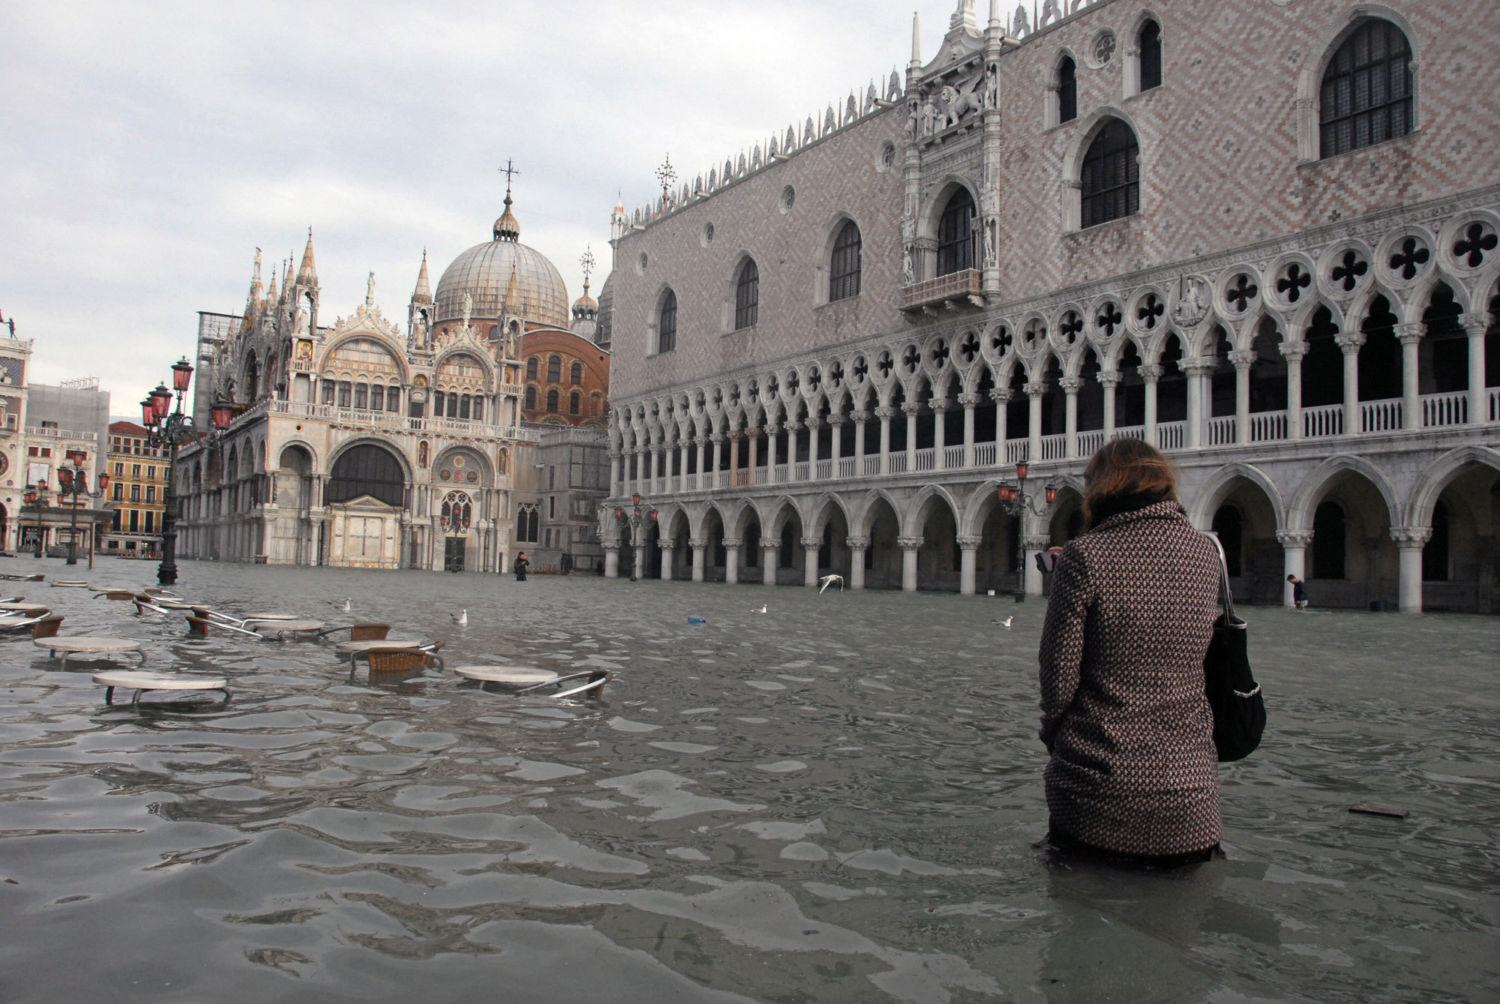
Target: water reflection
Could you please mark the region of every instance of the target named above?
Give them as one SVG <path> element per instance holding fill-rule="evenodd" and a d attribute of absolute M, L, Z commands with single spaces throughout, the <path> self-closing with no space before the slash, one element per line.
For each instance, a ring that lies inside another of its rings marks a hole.
<path fill-rule="evenodd" d="M 597 704 L 501 696 L 438 673 L 374 686 L 318 643 L 185 638 L 181 622 L 133 618 L 128 605 L 28 583 L 24 591 L 65 613 L 64 633 L 113 633 L 147 641 L 159 662 L 229 675 L 234 701 L 189 712 L 105 707 L 84 663 L 60 673 L 24 640 L 1 641 L 5 692 L 0 704 L 0 870 L 10 921 L 0 958 L 5 998 L 391 996 L 394 987 L 543 1000 L 947 1000 L 1002 996 L 1061 1001 L 1118 997 L 1189 999 L 1482 996 L 1500 977 L 1491 959 L 1500 904 L 1493 822 L 1500 814 L 1494 700 L 1486 697 L 1497 624 L 1485 619 L 1251 610 L 1257 668 L 1270 694 L 1272 731 L 1258 756 L 1224 770 L 1227 860 L 1161 877 L 1050 863 L 1032 844 L 1045 830 L 1033 665 L 1043 605 L 1012 606 L 1014 629 L 995 629 L 993 600 L 737 587 L 280 569 L 187 563 L 181 590 L 212 604 L 392 623 L 395 635 L 444 637 L 448 662 L 511 661 L 565 672 L 606 667 L 618 675 Z M 138 587 L 152 570 L 143 563 L 103 559 L 92 582 Z M 1404 822 L 1347 814 L 1357 801 L 1396 803 L 1412 812 Z M 350 616 L 328 602 L 355 597 Z"/>

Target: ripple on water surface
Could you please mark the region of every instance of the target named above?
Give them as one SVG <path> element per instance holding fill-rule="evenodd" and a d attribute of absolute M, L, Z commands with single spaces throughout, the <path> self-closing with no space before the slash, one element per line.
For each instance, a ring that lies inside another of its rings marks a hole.
<path fill-rule="evenodd" d="M 1046 828 L 1036 729 L 1035 654 L 1044 604 L 1008 605 L 1014 628 L 998 631 L 993 600 L 617 582 L 283 569 L 185 562 L 181 592 L 226 609 L 284 609 L 331 622 L 387 621 L 398 637 L 443 637 L 447 660 L 614 672 L 602 703 L 492 694 L 440 674 L 374 687 L 320 643 L 185 638 L 180 617 L 150 620 L 87 592 L 14 584 L 66 614 L 64 633 L 112 634 L 144 641 L 156 664 L 225 674 L 235 695 L 223 709 L 104 708 L 86 663 L 60 672 L 24 639 L 0 640 L 0 876 L 7 906 L 0 981 L 4 999 L 383 999 L 398 993 L 555 1000 L 1391 999 L 1481 998 L 1499 983 L 1500 856 L 1492 836 L 1500 795 L 1491 659 L 1500 639 L 1494 619 L 1247 610 L 1273 722 L 1262 751 L 1222 770 L 1228 860 L 1166 877 L 1051 864 L 1033 845 Z M 152 566 L 102 558 L 89 578 L 98 585 L 141 586 Z M 1405 821 L 1348 814 L 1358 801 L 1400 805 Z M 0 558 L 0 571 L 37 569 L 36 561 Z M 328 602 L 352 596 L 349 616 Z M 447 614 L 467 607 L 464 629 Z"/>

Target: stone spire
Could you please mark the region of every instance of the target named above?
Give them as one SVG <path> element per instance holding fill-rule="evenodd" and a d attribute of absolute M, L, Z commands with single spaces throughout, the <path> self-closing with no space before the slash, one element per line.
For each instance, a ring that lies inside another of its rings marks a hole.
<path fill-rule="evenodd" d="M 264 296 L 261 273 L 262 263 L 262 251 L 258 246 L 255 252 L 252 276 L 247 297 L 247 306 L 259 306 Z"/>
<path fill-rule="evenodd" d="M 426 250 L 424 247 L 418 276 L 412 299 L 412 303 L 431 304 L 433 300 L 430 285 Z"/>
<path fill-rule="evenodd" d="M 1001 0 L 990 0 L 989 27 L 993 29 L 1003 28 L 1003 21 L 1001 13 Z"/>
<path fill-rule="evenodd" d="M 279 302 L 279 297 L 276 272 L 275 267 L 273 269 L 270 285 L 265 296 L 265 302 L 268 307 L 275 307 Z"/>
<path fill-rule="evenodd" d="M 973 32 L 976 28 L 976 20 L 974 0 L 958 0 L 957 8 L 950 19 L 950 31 L 963 30 Z"/>
<path fill-rule="evenodd" d="M 314 287 L 318 285 L 315 267 L 315 259 L 312 232 L 312 227 L 308 228 L 308 237 L 301 263 L 296 279 L 297 285 L 308 287 Z"/>
<path fill-rule="evenodd" d="M 910 65 L 914 67 L 918 67 L 922 64 L 921 55 L 919 13 L 914 10 L 912 26 L 912 49 Z"/>
<path fill-rule="evenodd" d="M 516 264 L 513 259 L 510 277 L 507 286 L 503 306 L 505 311 L 514 315 L 520 315 L 518 277 Z"/>

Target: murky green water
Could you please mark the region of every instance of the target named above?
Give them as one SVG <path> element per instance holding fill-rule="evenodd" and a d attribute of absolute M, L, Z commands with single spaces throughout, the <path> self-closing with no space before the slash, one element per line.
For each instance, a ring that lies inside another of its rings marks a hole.
<path fill-rule="evenodd" d="M 185 638 L 181 620 L 137 620 L 128 605 L 34 583 L 0 583 L 65 613 L 64 633 L 109 633 L 147 640 L 161 664 L 217 670 L 231 677 L 235 697 L 226 709 L 184 714 L 105 708 L 87 663 L 58 672 L 26 639 L 0 639 L 0 996 L 7 1000 L 370 1000 L 473 997 L 511 1001 L 1480 1000 L 1500 986 L 1500 705 L 1494 690 L 1500 620 L 1250 609 L 1253 655 L 1273 716 L 1263 751 L 1223 771 L 1227 860 L 1162 877 L 1052 864 L 1033 845 L 1046 830 L 1036 718 L 1035 653 L 1044 604 L 953 597 L 621 582 L 281 569 L 186 563 L 181 592 L 238 610 L 282 609 L 347 622 L 328 602 L 352 595 L 355 618 L 392 622 L 395 635 L 445 637 L 449 664 L 505 660 L 552 668 L 607 666 L 618 672 L 602 704 L 562 703 L 477 692 L 440 673 L 413 687 L 354 686 L 327 645 Z M 146 563 L 102 558 L 90 582 L 141 587 L 155 571 Z M 1361 801 L 1409 809 L 1404 821 L 1348 814 Z M 4 559 L 0 569 L 65 574 L 60 562 Z M 467 607 L 469 627 L 454 627 L 448 613 Z"/>

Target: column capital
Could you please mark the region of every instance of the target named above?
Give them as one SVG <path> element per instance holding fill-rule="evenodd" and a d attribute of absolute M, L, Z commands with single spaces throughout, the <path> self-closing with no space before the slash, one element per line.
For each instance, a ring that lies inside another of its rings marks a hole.
<path fill-rule="evenodd" d="M 817 430 L 823 423 L 819 417 L 810 415 L 801 425 L 810 430 Z"/>
<path fill-rule="evenodd" d="M 699 537 L 693 537 L 688 541 L 693 550 L 701 550 L 708 546 L 709 542 L 707 538 Z"/>
<path fill-rule="evenodd" d="M 863 550 L 867 548 L 869 543 L 869 538 L 866 536 L 848 536 L 845 541 L 846 546 L 852 550 Z"/>
<path fill-rule="evenodd" d="M 1394 332 L 1402 344 L 1417 344 L 1423 336 L 1425 325 L 1420 322 L 1410 322 L 1394 325 Z"/>
<path fill-rule="evenodd" d="M 924 542 L 924 538 L 920 536 L 910 537 L 903 536 L 897 538 L 898 547 L 903 550 L 912 551 L 920 549 Z"/>
<path fill-rule="evenodd" d="M 673 538 L 659 538 L 658 545 L 661 550 L 668 551 L 676 550 L 676 540 Z"/>
<path fill-rule="evenodd" d="M 850 412 L 850 418 L 857 423 L 865 423 L 870 417 L 870 410 L 861 409 Z"/>
<path fill-rule="evenodd" d="M 1251 366 L 1257 358 L 1257 353 L 1252 350 L 1234 350 L 1228 353 L 1228 360 L 1238 369 L 1247 368 Z"/>
<path fill-rule="evenodd" d="M 1181 366 L 1182 371 L 1189 377 L 1200 377 L 1212 373 L 1215 368 L 1216 361 L 1212 359 L 1196 358 L 1190 361 L 1185 361 Z"/>
<path fill-rule="evenodd" d="M 922 407 L 919 403 L 912 401 L 906 401 L 901 408 L 902 412 L 909 417 L 914 417 L 920 413 Z"/>
<path fill-rule="evenodd" d="M 621 545 L 619 541 L 604 540 L 600 542 L 602 547 L 605 551 L 617 551 L 620 549 Z"/>
<path fill-rule="evenodd" d="M 841 414 L 831 413 L 826 420 L 827 424 L 832 427 L 838 427 L 845 423 L 845 416 Z"/>
<path fill-rule="evenodd" d="M 1433 531 L 1432 527 L 1391 527 L 1390 532 L 1391 539 L 1402 549 L 1418 549 L 1424 546 L 1431 538 Z"/>
<path fill-rule="evenodd" d="M 1278 530 L 1275 535 L 1278 542 L 1284 547 L 1295 547 L 1304 548 L 1311 544 L 1314 536 L 1312 531 L 1306 530 Z"/>
<path fill-rule="evenodd" d="M 1164 371 L 1164 367 L 1159 364 L 1151 364 L 1138 366 L 1138 372 L 1143 381 L 1147 383 L 1154 383 L 1160 379 Z"/>
<path fill-rule="evenodd" d="M 1302 342 L 1288 342 L 1284 341 L 1278 345 L 1278 350 L 1289 363 L 1299 362 L 1307 354 L 1307 345 Z"/>
<path fill-rule="evenodd" d="M 956 538 L 957 543 L 962 550 L 974 550 L 978 548 L 982 542 L 982 537 L 974 535 L 961 535 Z"/>
<path fill-rule="evenodd" d="M 708 439 L 715 445 L 720 445 L 726 441 L 726 435 L 722 433 L 713 433 Z"/>
<path fill-rule="evenodd" d="M 976 393 L 969 393 L 965 392 L 958 395 L 956 399 L 958 405 L 967 410 L 976 406 L 980 401 L 980 396 Z"/>
<path fill-rule="evenodd" d="M 608 455 L 610 459 L 615 460 L 619 459 L 622 454 L 621 448 L 614 446 L 610 446 L 608 450 Z"/>
<path fill-rule="evenodd" d="M 1047 391 L 1048 387 L 1045 381 L 1027 381 L 1023 388 L 1026 394 L 1032 397 L 1041 397 Z"/>
<path fill-rule="evenodd" d="M 769 436 L 778 434 L 780 431 L 780 427 L 775 423 L 767 423 L 764 427 L 763 431 Z"/>
<path fill-rule="evenodd" d="M 1083 385 L 1083 380 L 1078 377 L 1064 377 L 1058 381 L 1059 387 L 1068 395 L 1076 395 Z"/>
<path fill-rule="evenodd" d="M 879 406 L 874 411 L 875 416 L 883 421 L 891 418 L 895 415 L 896 410 L 888 406 Z"/>
<path fill-rule="evenodd" d="M 738 538 L 723 537 L 721 541 L 722 546 L 727 550 L 738 550 L 742 545 L 742 540 Z"/>
<path fill-rule="evenodd" d="M 952 402 L 946 398 L 933 398 L 929 400 L 928 405 L 931 411 L 939 414 L 945 412 Z"/>
<path fill-rule="evenodd" d="M 1052 545 L 1050 534 L 1025 534 L 1022 538 L 1023 549 L 1028 550 L 1044 550 Z"/>
<path fill-rule="evenodd" d="M 1118 385 L 1122 378 L 1121 374 L 1116 370 L 1101 370 L 1096 374 L 1095 379 L 1102 387 L 1114 387 Z"/>
<path fill-rule="evenodd" d="M 1359 348 L 1363 345 L 1365 340 L 1362 332 L 1345 332 L 1336 336 L 1335 341 L 1344 355 L 1357 355 Z"/>
<path fill-rule="evenodd" d="M 1485 312 L 1468 312 L 1459 315 L 1458 320 L 1470 337 L 1483 336 L 1486 332 L 1490 322 Z"/>
<path fill-rule="evenodd" d="M 821 548 L 823 541 L 821 537 L 801 537 L 801 543 L 804 549 L 812 550 Z"/>
<path fill-rule="evenodd" d="M 1003 404 L 1007 403 L 1011 400 L 1012 394 L 1011 390 L 1007 387 L 1003 388 L 995 388 L 990 392 L 990 396 L 993 401 Z"/>

